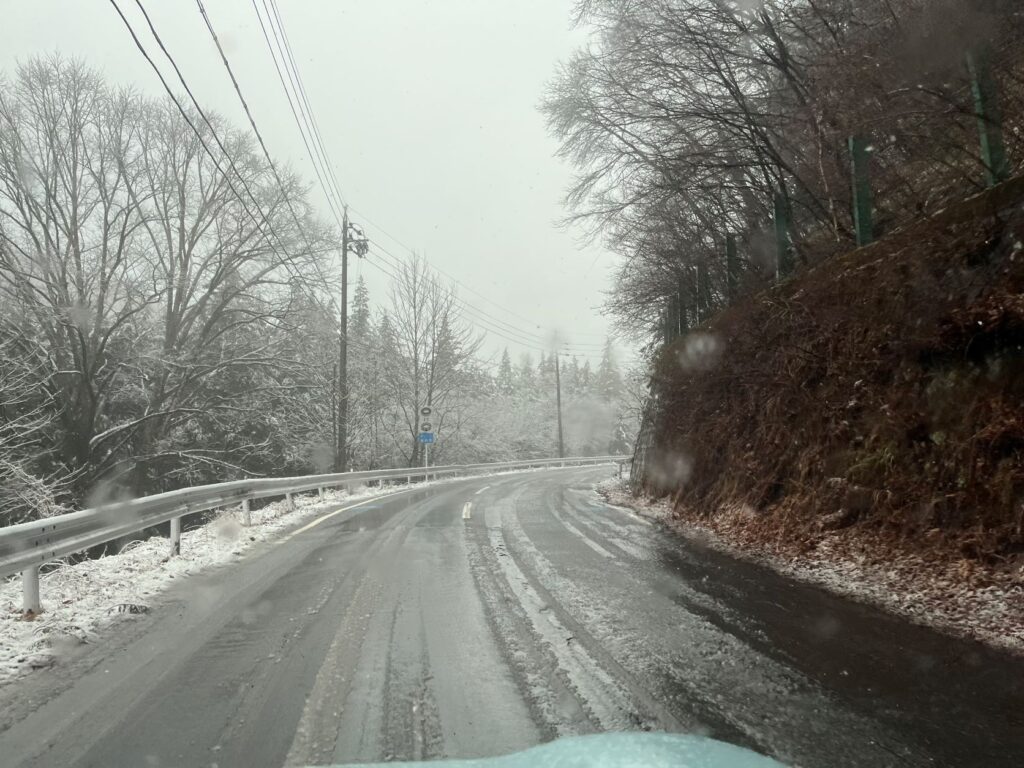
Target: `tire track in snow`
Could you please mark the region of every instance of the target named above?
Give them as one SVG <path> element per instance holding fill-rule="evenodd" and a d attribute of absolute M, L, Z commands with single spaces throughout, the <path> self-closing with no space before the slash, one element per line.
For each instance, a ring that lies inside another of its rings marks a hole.
<path fill-rule="evenodd" d="M 669 689 L 655 681 L 670 681 L 678 703 L 696 714 L 699 720 L 712 726 L 712 736 L 770 753 L 787 762 L 819 764 L 827 754 L 831 765 L 860 765 L 873 759 L 878 765 L 904 764 L 907 749 L 896 734 L 848 709 L 801 674 L 758 653 L 738 637 L 713 625 L 707 619 L 667 600 L 649 601 L 650 590 L 643 576 L 621 568 L 608 571 L 613 578 L 597 579 L 588 590 L 562 574 L 527 534 L 521 519 L 533 517 L 539 527 L 550 514 L 551 495 L 541 488 L 527 495 L 516 495 L 516 514 L 503 515 L 503 527 L 527 573 L 532 573 L 536 587 L 558 596 L 565 625 L 589 628 L 592 646 L 616 658 L 629 678 L 646 680 L 640 690 Z M 859 747 L 835 755 L 835 734 Z M 766 715 L 764 700 L 780 702 L 776 716 Z"/>

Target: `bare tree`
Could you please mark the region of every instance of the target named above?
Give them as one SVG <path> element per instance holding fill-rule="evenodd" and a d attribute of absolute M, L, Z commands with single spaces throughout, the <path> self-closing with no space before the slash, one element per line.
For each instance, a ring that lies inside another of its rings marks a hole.
<path fill-rule="evenodd" d="M 318 262 L 333 243 L 329 232 L 315 222 L 296 178 L 274 173 L 254 149 L 252 140 L 214 120 L 214 130 L 225 139 L 227 155 L 214 160 L 168 103 L 144 126 L 142 173 L 133 195 L 143 202 L 146 257 L 159 300 L 161 332 L 153 366 L 146 371 L 144 412 L 118 423 L 92 439 L 94 447 L 103 443 L 107 455 L 118 456 L 119 446 L 134 442 L 132 464 L 138 488 L 150 484 L 145 475 L 167 474 L 167 462 L 182 458 L 180 447 L 169 451 L 160 442 L 197 417 L 234 419 L 243 405 L 238 398 L 247 388 L 268 386 L 264 376 L 275 378 L 297 365 L 288 344 L 310 292 L 319 282 Z M 190 455 L 204 461 L 238 469 L 236 456 L 258 449 L 259 443 L 245 443 L 236 451 L 214 453 L 197 446 Z M 262 369 L 246 382 L 238 371 Z M 207 148 L 215 143 L 206 135 Z"/>
<path fill-rule="evenodd" d="M 47 442 L 54 428 L 54 410 L 46 395 L 37 387 L 45 365 L 40 358 L 36 345 L 8 333 L 4 323 L 0 328 L 0 410 L 0 526 L 56 514 L 64 510 L 60 500 L 64 493 L 68 478 L 59 465 L 55 465 L 47 449 Z"/>
<path fill-rule="evenodd" d="M 1008 102 L 1003 115 L 1012 126 L 1024 119 L 1019 60 L 1005 50 L 1021 34 L 1022 18 L 1006 0 L 862 0 L 762 0 L 752 3 L 723 0 L 584 0 L 579 7 L 580 19 L 596 30 L 594 41 L 561 66 L 542 105 L 563 154 L 579 171 L 567 196 L 570 221 L 581 222 L 626 258 L 607 306 L 628 334 L 649 334 L 670 297 L 682 292 L 690 305 L 717 305 L 726 300 L 724 235 L 737 233 L 748 265 L 743 280 L 755 284 L 774 272 L 775 249 L 766 236 L 776 194 L 783 196 L 791 213 L 796 256 L 808 264 L 853 245 L 847 142 L 852 134 L 870 141 L 878 227 L 887 229 L 979 187 L 982 177 L 964 54 L 981 40 L 994 43 Z"/>
<path fill-rule="evenodd" d="M 141 105 L 132 94 L 114 94 L 103 88 L 97 77 L 78 64 L 36 60 L 21 67 L 13 84 L 0 93 L 0 291 L 16 310 L 7 319 L 22 339 L 34 341 L 41 363 L 39 385 L 59 407 L 57 415 L 62 427 L 60 452 L 66 465 L 90 472 L 94 461 L 89 442 L 100 426 L 104 410 L 131 362 L 121 355 L 146 332 L 146 310 L 156 299 L 131 256 L 141 224 L 138 202 L 127 192 L 139 152 L 135 123 Z"/>
<path fill-rule="evenodd" d="M 448 425 L 455 421 L 455 413 L 471 362 L 483 339 L 462 319 L 454 290 L 442 285 L 431 272 L 423 259 L 414 257 L 402 265 L 392 285 L 391 305 L 382 346 L 385 356 L 385 378 L 404 437 L 394 433 L 395 448 L 406 463 L 414 466 L 421 463 L 421 444 L 418 440 L 422 418 L 419 412 L 424 405 L 432 408 L 431 422 L 437 434 L 443 434 Z"/>
<path fill-rule="evenodd" d="M 272 418 L 296 425 L 308 412 L 318 364 L 309 328 L 322 325 L 323 296 L 328 289 L 321 264 L 337 239 L 313 218 L 304 187 L 293 174 L 270 167 L 246 133 L 234 131 L 216 116 L 209 127 L 192 115 L 207 147 L 174 106 L 110 88 L 82 65 L 53 59 L 28 62 L 0 90 L 0 295 L 11 310 L 4 315 L 7 333 L 35 354 L 37 385 L 51 406 L 58 427 L 51 436 L 58 463 L 76 477 L 76 497 L 82 501 L 99 479 L 143 493 L 212 476 L 271 471 L 288 462 L 301 462 L 281 440 L 286 430 L 270 428 Z"/>

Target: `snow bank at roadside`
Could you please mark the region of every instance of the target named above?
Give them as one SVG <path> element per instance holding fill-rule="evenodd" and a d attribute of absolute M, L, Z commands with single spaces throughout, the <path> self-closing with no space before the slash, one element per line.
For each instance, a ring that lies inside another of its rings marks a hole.
<path fill-rule="evenodd" d="M 911 553 L 869 559 L 865 554 L 845 545 L 838 533 L 826 537 L 808 552 L 797 555 L 784 554 L 736 536 L 743 523 L 735 518 L 746 514 L 741 508 L 720 514 L 710 521 L 677 518 L 668 498 L 656 500 L 634 497 L 623 481 L 616 480 L 600 483 L 596 490 L 610 504 L 666 524 L 684 535 L 728 554 L 754 561 L 797 579 L 815 584 L 847 597 L 884 608 L 911 621 L 952 634 L 972 638 L 1019 653 L 1024 653 L 1024 585 L 1007 579 L 986 579 L 964 573 L 958 564 L 937 564 Z"/>
<path fill-rule="evenodd" d="M 182 578 L 234 560 L 257 543 L 273 538 L 279 532 L 323 511 L 328 505 L 353 502 L 402 490 L 394 487 L 360 487 L 350 493 L 327 490 L 322 501 L 315 496 L 295 496 L 296 510 L 290 511 L 283 499 L 251 512 L 251 527 L 241 526 L 241 507 L 225 510 L 209 523 L 182 532 L 181 556 L 169 559 L 169 540 L 160 536 L 132 543 L 117 554 L 73 564 L 61 563 L 40 577 L 40 593 L 44 611 L 32 620 L 23 620 L 21 581 L 18 577 L 0 582 L 0 687 L 37 669 L 52 666 L 59 657 L 76 654 L 114 624 L 133 619 L 132 606 L 148 607 L 149 600 Z M 548 471 L 548 467 L 473 474 L 474 479 Z M 458 482 L 467 478 L 452 477 L 415 484 L 415 489 Z"/>
<path fill-rule="evenodd" d="M 22 590 L 20 577 L 0 583 L 0 686 L 36 669 L 49 666 L 62 654 L 72 654 L 94 640 L 101 631 L 133 617 L 131 605 L 148 607 L 149 600 L 182 578 L 237 559 L 258 542 L 268 540 L 284 529 L 324 511 L 329 505 L 356 501 L 394 492 L 394 488 L 360 488 L 351 493 L 327 490 L 322 500 L 315 496 L 295 496 L 296 509 L 292 512 L 283 499 L 251 512 L 251 527 L 241 526 L 241 507 L 225 510 L 209 523 L 182 532 L 180 557 L 170 558 L 168 538 L 156 537 L 131 543 L 117 554 L 73 564 L 62 563 L 40 577 L 40 591 L 44 611 L 32 620 L 21 619 Z"/>

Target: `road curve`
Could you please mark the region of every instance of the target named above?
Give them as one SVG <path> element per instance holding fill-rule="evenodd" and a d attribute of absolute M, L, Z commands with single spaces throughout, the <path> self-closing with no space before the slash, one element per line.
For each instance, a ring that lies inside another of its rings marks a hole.
<path fill-rule="evenodd" d="M 13 766 L 271 766 L 494 755 L 524 748 L 559 736 L 632 729 L 699 732 L 774 756 L 786 763 L 809 766 L 1017 766 L 1024 751 L 1024 661 L 949 638 L 696 546 L 625 511 L 604 505 L 591 489 L 610 469 L 584 468 L 482 478 L 402 492 L 320 519 L 228 566 L 175 586 L 148 616 L 125 625 L 102 645 L 0 690 L 0 763 Z"/>

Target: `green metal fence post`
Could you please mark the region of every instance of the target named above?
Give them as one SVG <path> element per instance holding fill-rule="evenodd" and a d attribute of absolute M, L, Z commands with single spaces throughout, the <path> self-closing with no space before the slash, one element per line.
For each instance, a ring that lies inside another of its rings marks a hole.
<path fill-rule="evenodd" d="M 866 245 L 874 239 L 873 225 L 872 196 L 869 178 L 869 154 L 867 142 L 862 137 L 852 136 L 848 138 L 848 144 L 851 161 L 851 168 L 853 203 L 853 217 L 856 242 L 858 247 Z"/>
<path fill-rule="evenodd" d="M 789 276 L 793 270 L 793 264 L 792 245 L 790 235 L 790 211 L 785 195 L 781 192 L 776 192 L 773 201 L 773 216 L 776 246 L 776 277 L 780 279 Z"/>
<path fill-rule="evenodd" d="M 725 242 L 727 281 L 728 298 L 730 302 L 735 301 L 737 294 L 739 266 L 737 256 L 737 249 L 735 235 L 727 233 Z"/>
<path fill-rule="evenodd" d="M 1002 122 L 996 85 L 991 68 L 991 51 L 989 45 L 982 45 L 971 50 L 966 54 L 967 64 L 971 79 L 971 87 L 979 130 L 982 162 L 985 166 L 988 186 L 993 186 L 1007 179 L 1010 171 L 1004 144 L 1002 130 Z"/>

